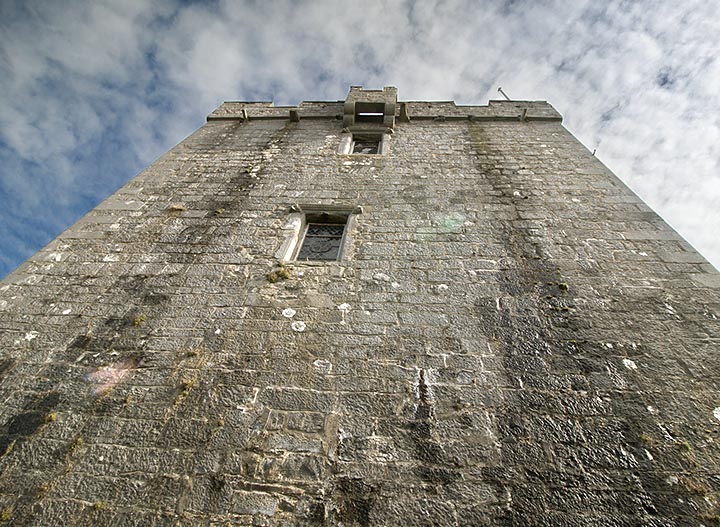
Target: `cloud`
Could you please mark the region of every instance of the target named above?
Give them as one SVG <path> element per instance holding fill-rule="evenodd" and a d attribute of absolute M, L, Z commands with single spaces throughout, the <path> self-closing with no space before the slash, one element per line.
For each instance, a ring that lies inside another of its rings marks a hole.
<path fill-rule="evenodd" d="M 0 3 L 0 235 L 2 242 L 1 277 L 78 217 L 201 124 L 205 116 L 224 100 L 275 100 L 276 104 L 293 104 L 302 100 L 341 99 L 351 83 L 374 87 L 397 85 L 403 100 L 455 100 L 460 103 L 486 103 L 500 85 L 514 98 L 547 99 L 562 112 L 567 127 L 614 171 L 717 266 L 720 262 L 719 216 L 716 212 L 720 196 L 718 95 L 720 87 L 717 34 L 720 29 L 720 7 L 714 3 L 647 0 L 643 2 L 485 1 L 458 0 L 335 2 L 264 1 L 194 3 L 176 0 L 111 2 L 107 1 L 54 3 L 16 0 Z"/>

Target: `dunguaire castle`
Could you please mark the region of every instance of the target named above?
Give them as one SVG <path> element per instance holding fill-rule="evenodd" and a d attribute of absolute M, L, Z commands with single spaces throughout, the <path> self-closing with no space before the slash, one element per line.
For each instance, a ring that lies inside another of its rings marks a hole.
<path fill-rule="evenodd" d="M 449 102 L 398 101 L 395 87 L 373 90 L 352 86 L 346 99 L 281 107 L 269 102 L 227 102 L 210 114 L 205 124 L 0 282 L 0 524 L 19 526 L 254 526 L 263 527 L 450 526 L 655 527 L 720 525 L 720 274 L 565 129 L 560 114 L 546 101 L 490 101 L 488 105 L 464 106 Z"/>

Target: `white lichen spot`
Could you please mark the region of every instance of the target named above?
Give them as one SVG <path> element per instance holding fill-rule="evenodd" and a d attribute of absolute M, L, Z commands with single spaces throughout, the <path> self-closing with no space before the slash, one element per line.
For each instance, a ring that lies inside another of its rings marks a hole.
<path fill-rule="evenodd" d="M 650 405 L 647 407 L 648 412 L 652 414 L 657 414 L 658 412 L 658 411 L 654 406 Z"/>
<path fill-rule="evenodd" d="M 646 455 L 648 459 L 648 460 L 653 461 L 654 459 L 654 458 L 651 454 L 647 449 L 644 449 Z"/>
<path fill-rule="evenodd" d="M 719 422 L 720 420 L 720 407 L 716 407 L 713 411 L 713 415 Z"/>
<path fill-rule="evenodd" d="M 605 345 L 608 349 L 612 349 L 614 348 L 613 344 L 609 343 L 605 343 Z"/>
<path fill-rule="evenodd" d="M 350 305 L 346 303 L 341 303 L 343 304 L 338 305 L 337 308 L 341 313 L 341 324 L 346 324 L 345 317 L 346 313 L 351 309 Z"/>
<path fill-rule="evenodd" d="M 333 364 L 329 361 L 322 359 L 318 359 L 313 362 L 313 366 L 314 366 L 316 371 L 320 373 L 324 373 L 329 374 L 332 370 Z"/>
<path fill-rule="evenodd" d="M 383 273 L 377 273 L 373 275 L 373 279 L 377 280 L 378 281 L 383 281 L 388 282 L 392 279 L 387 274 Z"/>
<path fill-rule="evenodd" d="M 296 314 L 296 310 L 295 310 L 291 308 L 286 308 L 282 311 L 282 315 L 287 318 L 291 318 Z"/>
<path fill-rule="evenodd" d="M 401 285 L 397 282 L 392 282 L 391 285 L 391 287 L 395 288 L 399 288 L 400 286 Z"/>
<path fill-rule="evenodd" d="M 444 292 L 448 290 L 449 288 L 449 286 L 448 285 L 443 283 L 444 284 L 439 284 L 437 287 L 437 291 L 440 292 Z"/>
<path fill-rule="evenodd" d="M 67 315 L 71 313 L 72 311 L 73 310 L 69 308 L 62 311 L 62 313 L 63 315 Z"/>
<path fill-rule="evenodd" d="M 637 369 L 637 366 L 635 362 L 629 359 L 625 358 L 623 361 L 624 366 L 628 369 L 633 370 Z"/>
<path fill-rule="evenodd" d="M 40 334 L 36 331 L 32 331 L 27 333 L 26 333 L 24 337 L 24 340 L 29 341 L 31 341 L 35 339 Z"/>
<path fill-rule="evenodd" d="M 678 477 L 674 475 L 671 475 L 666 478 L 666 482 L 671 486 L 676 485 L 679 483 L 679 479 Z"/>
<path fill-rule="evenodd" d="M 56 252 L 54 253 L 50 253 L 47 258 L 49 260 L 56 262 L 60 262 L 62 258 L 62 253 L 58 253 Z"/>
<path fill-rule="evenodd" d="M 103 257 L 103 262 L 115 262 L 119 261 L 119 257 L 118 255 L 114 255 L 110 254 L 112 255 L 107 255 Z"/>
<path fill-rule="evenodd" d="M 301 332 L 305 331 L 306 327 L 306 326 L 305 322 L 301 321 L 296 321 L 291 324 L 292 331 Z"/>
<path fill-rule="evenodd" d="M 221 329 L 220 328 L 216 328 L 216 330 L 214 332 L 215 335 L 219 335 L 221 333 Z"/>

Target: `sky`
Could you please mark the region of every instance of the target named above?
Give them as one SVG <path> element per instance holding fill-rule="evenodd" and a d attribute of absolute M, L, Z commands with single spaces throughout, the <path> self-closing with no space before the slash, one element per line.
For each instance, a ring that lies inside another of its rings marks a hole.
<path fill-rule="evenodd" d="M 400 100 L 454 100 L 460 104 L 487 104 L 500 86 L 513 99 L 549 100 L 564 117 L 565 126 L 714 265 L 720 268 L 720 2 L 701 0 L 592 1 L 588 0 L 361 0 L 266 0 L 194 2 L 186 0 L 0 0 L 0 278 L 8 273 L 149 164 L 204 123 L 205 117 L 225 100 L 269 100 L 285 105 L 307 100 L 344 100 L 350 85 L 362 85 L 368 90 L 397 85 Z"/>

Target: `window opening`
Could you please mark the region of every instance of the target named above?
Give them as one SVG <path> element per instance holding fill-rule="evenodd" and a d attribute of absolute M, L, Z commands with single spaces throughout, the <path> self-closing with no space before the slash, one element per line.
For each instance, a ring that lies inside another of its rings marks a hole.
<path fill-rule="evenodd" d="M 380 136 L 366 136 L 361 135 L 359 136 L 353 136 L 353 141 L 352 154 L 378 154 L 380 150 L 380 146 L 382 139 Z"/>
<path fill-rule="evenodd" d="M 359 122 L 384 123 L 384 117 L 385 103 L 379 103 L 357 102 L 355 105 L 355 122 Z"/>
<path fill-rule="evenodd" d="M 301 261 L 311 260 L 322 261 L 331 261 L 338 260 L 347 222 L 347 215 L 333 215 L 326 213 L 308 215 L 306 219 L 307 223 L 304 237 L 297 255 L 296 260 Z"/>

